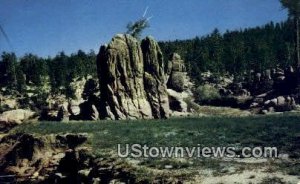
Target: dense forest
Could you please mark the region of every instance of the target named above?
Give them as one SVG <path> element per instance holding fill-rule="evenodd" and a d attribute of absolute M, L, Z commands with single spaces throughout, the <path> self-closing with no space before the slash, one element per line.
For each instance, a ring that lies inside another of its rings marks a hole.
<path fill-rule="evenodd" d="M 90 53 L 86 53 L 80 50 L 78 52 L 69 56 L 62 52 L 58 53 L 55 57 L 51 58 L 41 58 L 37 56 L 32 54 L 28 54 L 18 59 L 14 53 L 2 53 L 0 65 L 0 87 L 6 87 L 8 93 L 15 92 L 17 91 L 22 93 L 26 90 L 26 86 L 42 86 L 49 83 L 50 84 L 52 93 L 62 93 L 68 96 L 72 96 L 72 92 L 68 90 L 70 82 L 76 78 L 86 77 L 87 75 L 96 76 L 96 55 L 92 50 Z"/>
<path fill-rule="evenodd" d="M 246 29 L 242 30 L 228 31 L 222 35 L 216 28 L 211 34 L 204 36 L 186 40 L 166 41 L 159 42 L 161 48 L 166 62 L 170 54 L 174 52 L 179 53 L 186 62 L 188 71 L 192 79 L 197 83 L 201 83 L 201 72 L 206 71 L 210 71 L 221 75 L 227 73 L 237 75 L 241 75 L 251 70 L 259 72 L 276 66 L 285 67 L 289 65 L 294 65 L 295 58 L 294 25 L 292 21 L 288 21 L 276 24 L 272 22 L 260 27 Z M 71 95 L 68 86 L 73 79 L 89 75 L 96 76 L 96 55 L 92 50 L 89 54 L 79 50 L 78 52 L 69 56 L 61 52 L 52 58 L 41 58 L 32 54 L 28 54 L 18 59 L 14 53 L 2 53 L 0 64 L 0 86 L 20 92 L 24 91 L 26 86 L 32 85 L 37 86 L 43 85 L 49 83 L 53 93 L 63 93 L 67 95 Z"/>
<path fill-rule="evenodd" d="M 273 22 L 267 24 L 261 27 L 251 28 L 242 30 L 228 31 L 222 34 L 216 29 L 210 34 L 205 36 L 187 40 L 178 40 L 174 41 L 160 42 L 160 46 L 166 59 L 173 52 L 179 53 L 186 62 L 190 75 L 196 82 L 201 83 L 200 73 L 208 70 L 212 72 L 221 74 L 228 73 L 236 75 L 241 75 L 252 70 L 256 72 L 261 72 L 266 69 L 278 66 L 283 68 L 290 65 L 295 66 L 295 58 L 294 25 L 292 21 L 288 20 L 289 21 L 274 24 Z"/>

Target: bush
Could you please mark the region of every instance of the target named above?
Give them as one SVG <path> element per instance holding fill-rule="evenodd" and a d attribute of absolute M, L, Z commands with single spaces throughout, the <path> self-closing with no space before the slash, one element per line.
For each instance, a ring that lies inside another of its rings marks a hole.
<path fill-rule="evenodd" d="M 168 81 L 168 85 L 167 83 L 168 88 L 172 89 L 178 92 L 180 92 L 184 91 L 185 82 L 185 78 L 183 74 L 180 72 L 173 72 L 171 75 L 169 80 Z"/>
<path fill-rule="evenodd" d="M 194 95 L 197 102 L 201 104 L 208 104 L 212 101 L 219 99 L 221 97 L 219 93 L 219 92 L 220 91 L 213 86 L 208 84 L 204 84 L 206 85 L 200 86 L 194 91 Z"/>

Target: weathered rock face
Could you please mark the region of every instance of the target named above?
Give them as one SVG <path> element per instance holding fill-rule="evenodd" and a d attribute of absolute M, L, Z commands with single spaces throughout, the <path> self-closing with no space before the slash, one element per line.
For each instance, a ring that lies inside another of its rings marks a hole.
<path fill-rule="evenodd" d="M 129 35 L 119 35 L 121 34 L 115 36 L 107 46 L 102 46 L 98 55 L 97 61 L 97 65 L 100 82 L 100 89 L 101 93 L 100 98 L 100 118 L 119 119 L 147 119 L 155 117 L 158 118 L 165 116 L 167 109 L 162 107 L 164 106 L 162 102 L 164 99 L 164 83 L 162 79 L 163 74 L 162 55 L 156 42 L 149 38 L 143 41 L 143 50 L 145 53 L 143 54 L 140 43 L 136 39 Z M 144 79 L 146 79 L 146 84 L 145 86 Z M 146 63 L 143 62 L 145 57 Z"/>
<path fill-rule="evenodd" d="M 148 37 L 143 40 L 141 45 L 143 54 L 144 66 L 144 85 L 146 92 L 152 111 L 154 118 L 164 118 L 168 117 L 169 107 L 168 99 L 168 95 L 166 90 L 164 70 L 164 65 L 163 56 L 158 44 L 150 37 Z"/>

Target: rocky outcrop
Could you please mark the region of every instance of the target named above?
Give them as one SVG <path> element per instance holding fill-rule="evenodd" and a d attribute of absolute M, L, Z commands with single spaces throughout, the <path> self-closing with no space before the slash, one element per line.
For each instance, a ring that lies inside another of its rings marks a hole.
<path fill-rule="evenodd" d="M 70 100 L 68 106 L 68 111 L 70 115 L 69 119 L 72 120 L 98 120 L 99 118 L 99 112 L 97 107 L 99 106 L 99 86 L 97 81 L 93 79 L 88 79 L 85 83 L 81 95 L 82 99 L 81 103 L 77 103 L 79 102 L 75 100 Z"/>
<path fill-rule="evenodd" d="M 179 54 L 175 53 L 173 53 L 170 58 L 170 60 L 168 63 L 168 67 L 167 71 L 168 77 L 167 87 L 170 89 L 172 89 L 178 92 L 182 92 L 187 88 L 188 80 L 186 79 L 187 77 L 186 69 L 184 63 Z"/>
<path fill-rule="evenodd" d="M 158 118 L 166 116 L 167 112 L 167 108 L 163 105 L 167 103 L 165 97 L 164 83 L 162 77 L 164 75 L 163 70 L 162 55 L 156 42 L 150 38 L 146 38 L 143 42 L 143 51 L 139 41 L 129 35 L 122 35 L 120 34 L 115 36 L 109 44 L 101 47 L 98 55 L 97 62 L 98 73 L 100 81 L 100 118 L 117 119 L 141 119 Z"/>
<path fill-rule="evenodd" d="M 187 74 L 185 65 L 179 54 L 175 53 L 174 53 L 170 56 L 170 60 L 168 61 L 167 76 L 168 81 L 167 82 L 167 89 L 169 101 L 169 105 L 172 117 L 173 116 L 183 116 L 188 115 L 194 109 L 188 108 L 188 103 L 187 105 L 186 101 L 193 103 L 194 100 L 192 90 L 194 86 L 189 77 Z"/>
<path fill-rule="evenodd" d="M 260 77 L 259 73 L 255 74 L 252 73 L 252 76 L 259 76 L 251 80 L 250 81 L 249 89 L 253 92 L 254 97 L 253 102 L 250 107 L 253 110 L 259 113 L 268 114 L 268 113 L 290 111 L 296 109 L 296 104 L 298 103 L 297 96 L 297 92 L 296 88 L 297 86 L 296 77 L 297 79 L 296 73 L 291 66 L 284 70 L 278 67 L 273 69 L 264 71 Z"/>
<path fill-rule="evenodd" d="M 268 100 L 266 100 L 262 99 L 260 102 L 258 101 L 251 104 L 251 108 L 255 108 L 260 107 L 260 113 L 266 114 L 276 112 L 282 112 L 294 110 L 296 109 L 296 103 L 294 97 L 288 96 L 277 96 L 279 97 L 272 98 Z"/>
<path fill-rule="evenodd" d="M 152 110 L 152 114 L 154 118 L 167 118 L 169 115 L 169 108 L 168 95 L 166 90 L 164 70 L 164 64 L 163 57 L 162 53 L 158 44 L 154 39 L 150 37 L 146 37 L 142 42 L 141 46 L 142 48 L 144 64 L 144 85 L 146 92 L 148 100 L 150 104 Z"/>

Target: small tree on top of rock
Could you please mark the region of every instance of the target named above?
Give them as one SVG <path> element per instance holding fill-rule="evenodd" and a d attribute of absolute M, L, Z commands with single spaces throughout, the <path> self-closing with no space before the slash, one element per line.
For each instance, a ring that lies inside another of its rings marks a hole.
<path fill-rule="evenodd" d="M 136 38 L 139 39 L 142 33 L 146 28 L 150 27 L 149 22 L 149 21 L 152 17 L 145 18 L 147 17 L 145 17 L 148 9 L 147 7 L 141 19 L 138 20 L 134 22 L 129 22 L 126 27 L 127 27 L 127 31 L 126 33 L 131 35 Z"/>

